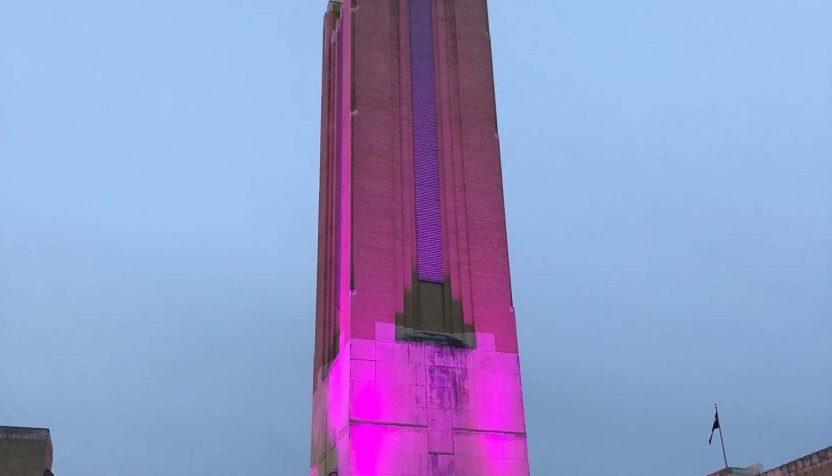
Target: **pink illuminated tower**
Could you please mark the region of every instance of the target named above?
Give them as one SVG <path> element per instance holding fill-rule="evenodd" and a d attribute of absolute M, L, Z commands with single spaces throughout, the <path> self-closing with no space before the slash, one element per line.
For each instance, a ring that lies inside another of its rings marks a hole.
<path fill-rule="evenodd" d="M 488 18 L 486 0 L 333 0 L 328 4 L 324 25 L 319 248 L 311 476 L 415 476 L 426 475 L 521 476 L 529 473 L 515 318 L 512 302 Z"/>

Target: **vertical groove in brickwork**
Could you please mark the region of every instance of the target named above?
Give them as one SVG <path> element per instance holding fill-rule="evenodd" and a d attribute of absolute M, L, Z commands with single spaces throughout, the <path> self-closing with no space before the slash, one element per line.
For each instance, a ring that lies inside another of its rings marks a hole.
<path fill-rule="evenodd" d="M 317 378 L 320 369 L 329 365 L 337 349 L 336 296 L 335 292 L 336 280 L 337 251 L 336 229 L 337 195 L 336 182 L 338 177 L 336 173 L 338 138 L 337 118 L 338 70 L 338 47 L 336 30 L 338 23 L 337 12 L 328 11 L 325 18 L 324 31 L 322 114 L 321 157 L 320 206 L 319 227 L 318 280 L 316 317 L 315 361 L 314 374 Z"/>
<path fill-rule="evenodd" d="M 321 367 L 326 367 L 331 364 L 338 352 L 340 327 L 338 320 L 338 298 L 340 290 L 340 252 L 339 239 L 341 227 L 341 210 L 340 203 L 341 185 L 342 138 L 340 133 L 342 125 L 339 105 L 344 93 L 343 86 L 341 45 L 344 33 L 340 27 L 340 20 L 335 19 L 331 31 L 327 30 L 331 36 L 325 39 L 329 44 L 325 52 L 327 64 L 324 85 L 327 89 L 323 99 L 328 119 L 322 144 L 325 155 L 322 161 L 321 201 L 326 204 L 321 209 L 322 219 L 319 226 L 322 226 L 319 256 L 320 264 L 320 272 L 318 290 L 320 296 L 318 326 L 316 341 L 317 351 L 315 373 Z"/>
<path fill-rule="evenodd" d="M 417 267 L 419 280 L 437 283 L 442 283 L 444 279 L 444 264 L 440 204 L 440 191 L 437 126 L 432 19 L 431 0 L 410 0 L 411 62 L 414 166 L 416 206 Z"/>
<path fill-rule="evenodd" d="M 350 46 L 351 50 L 350 55 L 350 70 L 351 74 L 350 89 L 350 114 L 357 112 L 356 74 L 357 70 L 356 66 L 357 24 L 357 16 L 354 11 L 351 15 L 351 30 L 350 34 L 352 39 Z M 350 193 L 350 213 L 353 218 L 350 222 L 350 290 L 355 291 L 355 215 L 355 193 Z M 354 140 L 355 128 L 350 131 L 352 135 L 350 143 L 351 170 L 350 177 L 352 182 L 349 190 L 353 191 L 357 188 L 355 180 L 356 174 L 355 166 L 357 162 L 355 158 L 355 149 L 356 141 Z M 353 8 L 357 8 L 357 0 L 352 2 Z"/>

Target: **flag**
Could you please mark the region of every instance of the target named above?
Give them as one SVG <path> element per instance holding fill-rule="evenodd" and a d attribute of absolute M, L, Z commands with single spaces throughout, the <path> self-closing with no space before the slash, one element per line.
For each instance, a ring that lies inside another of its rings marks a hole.
<path fill-rule="evenodd" d="M 711 433 L 708 442 L 710 446 L 713 437 L 713 433 L 718 429 L 720 429 L 720 425 L 719 421 L 718 410 L 715 410 L 715 415 Z"/>

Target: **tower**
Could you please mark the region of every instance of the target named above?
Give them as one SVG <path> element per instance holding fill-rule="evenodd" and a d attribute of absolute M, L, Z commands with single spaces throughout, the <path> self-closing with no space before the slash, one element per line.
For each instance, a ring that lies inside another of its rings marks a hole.
<path fill-rule="evenodd" d="M 488 17 L 486 0 L 331 0 L 324 18 L 318 276 L 314 377 L 311 476 L 451 475 L 518 476 L 529 474 L 515 319 L 511 292 Z"/>

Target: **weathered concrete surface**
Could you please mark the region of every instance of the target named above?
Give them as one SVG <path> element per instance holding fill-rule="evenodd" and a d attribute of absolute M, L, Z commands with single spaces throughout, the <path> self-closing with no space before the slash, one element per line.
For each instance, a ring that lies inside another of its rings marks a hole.
<path fill-rule="evenodd" d="M 0 476 L 42 476 L 51 474 L 52 460 L 52 444 L 49 429 L 10 427 L 0 426 Z"/>
<path fill-rule="evenodd" d="M 517 476 L 529 473 L 518 355 L 487 350 L 448 347 L 427 343 L 392 342 L 353 340 L 351 347 L 351 372 L 350 431 L 352 439 L 349 474 L 354 476 L 385 475 L 484 475 Z"/>

